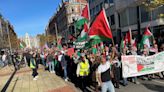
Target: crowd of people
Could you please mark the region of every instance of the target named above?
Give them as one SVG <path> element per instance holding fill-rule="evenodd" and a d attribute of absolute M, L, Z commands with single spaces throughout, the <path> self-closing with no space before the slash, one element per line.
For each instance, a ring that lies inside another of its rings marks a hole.
<path fill-rule="evenodd" d="M 47 70 L 51 73 L 61 76 L 65 81 L 70 81 L 80 88 L 83 92 L 87 92 L 87 87 L 94 87 L 94 91 L 98 91 L 100 86 L 102 92 L 107 92 L 107 90 L 110 92 L 115 92 L 115 88 L 120 88 L 120 84 L 124 86 L 127 86 L 129 81 L 130 81 L 136 84 L 140 84 L 138 80 L 138 78 L 140 78 L 144 80 L 151 80 L 157 77 L 157 76 L 162 79 L 164 78 L 164 72 L 153 74 L 146 75 L 142 76 L 138 76 L 130 78 L 123 78 L 122 75 L 121 56 L 124 55 L 138 55 L 147 56 L 151 55 L 164 51 L 164 44 L 161 44 L 160 48 L 158 50 L 158 46 L 155 42 L 152 47 L 153 48 L 147 48 L 149 47 L 145 44 L 143 49 L 137 49 L 136 47 L 129 45 L 124 48 L 120 49 L 117 45 L 115 46 L 105 44 L 102 46 L 98 45 L 93 47 L 94 48 L 86 49 L 74 49 L 74 53 L 71 56 L 67 54 L 69 46 L 65 44 L 65 45 L 62 46 L 62 49 L 60 49 L 56 46 L 51 47 L 53 48 L 43 49 L 27 49 L 23 51 L 16 51 L 10 56 L 12 56 L 12 60 L 16 69 L 19 69 L 19 65 L 23 60 L 25 65 L 26 64 L 32 69 L 33 73 L 32 72 L 33 80 L 37 80 L 38 76 L 38 71 L 37 73 L 38 65 L 38 64 L 42 64 L 45 68 L 45 70 Z M 6 58 L 6 53 L 1 54 L 2 61 L 6 65 L 8 61 Z"/>

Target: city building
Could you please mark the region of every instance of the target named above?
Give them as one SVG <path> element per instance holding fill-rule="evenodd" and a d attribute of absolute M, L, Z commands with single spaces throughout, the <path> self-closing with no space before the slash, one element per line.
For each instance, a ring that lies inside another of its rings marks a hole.
<path fill-rule="evenodd" d="M 128 29 L 131 28 L 133 37 L 139 38 L 137 39 L 140 40 L 141 36 L 143 33 L 145 29 L 148 25 L 150 25 L 150 29 L 153 34 L 155 38 L 162 37 L 164 37 L 160 34 L 164 34 L 164 18 L 163 18 L 158 15 L 163 14 L 164 14 L 164 5 L 159 6 L 154 9 L 155 10 L 150 11 L 149 12 L 143 4 L 143 0 L 115 0 L 115 7 L 117 14 L 118 12 L 119 18 L 119 28 L 121 31 L 121 33 L 125 34 Z"/>
<path fill-rule="evenodd" d="M 74 28 L 73 29 L 74 25 L 74 22 L 78 19 L 81 14 L 81 12 L 87 3 L 87 0 L 62 0 L 62 2 L 57 9 L 56 13 L 53 15 L 49 21 L 49 22 L 45 30 L 46 35 L 56 35 L 54 36 L 59 35 L 63 37 L 63 38 L 68 39 L 69 35 L 75 32 L 73 32 Z M 67 41 L 69 40 L 65 40 Z"/>
<path fill-rule="evenodd" d="M 138 38 L 139 41 L 141 38 L 141 36 L 147 26 L 150 24 L 150 29 L 153 34 L 154 34 L 155 38 L 160 37 L 164 37 L 162 34 L 164 34 L 164 18 L 163 18 L 158 15 L 163 14 L 164 14 L 164 5 L 162 5 L 158 7 L 152 11 L 148 11 L 143 4 L 143 1 L 146 1 L 144 0 L 89 0 L 90 10 L 90 14 L 92 19 L 94 19 L 94 18 L 101 9 L 102 7 L 105 8 L 107 17 L 112 30 L 113 35 L 115 43 L 120 43 L 120 42 L 122 38 L 129 29 L 129 27 L 132 31 L 133 38 Z"/>
<path fill-rule="evenodd" d="M 99 12 L 102 8 L 106 9 L 110 8 L 108 7 L 113 5 L 113 0 L 89 0 L 89 6 L 91 19 L 93 22 L 93 20 L 95 17 Z"/>
<path fill-rule="evenodd" d="M 17 35 L 14 30 L 14 28 L 8 20 L 6 20 L 0 13 L 0 42 L 1 46 L 0 44 L 0 49 L 7 48 L 9 49 L 11 45 L 11 49 L 17 49 L 18 48 L 18 44 Z"/>

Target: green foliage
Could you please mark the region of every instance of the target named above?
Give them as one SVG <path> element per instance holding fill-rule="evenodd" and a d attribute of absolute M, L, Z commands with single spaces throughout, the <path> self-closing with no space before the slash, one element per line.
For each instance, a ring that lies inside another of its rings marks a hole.
<path fill-rule="evenodd" d="M 141 3 L 145 6 L 146 10 L 151 11 L 160 6 L 164 5 L 164 0 L 145 0 L 145 2 Z"/>

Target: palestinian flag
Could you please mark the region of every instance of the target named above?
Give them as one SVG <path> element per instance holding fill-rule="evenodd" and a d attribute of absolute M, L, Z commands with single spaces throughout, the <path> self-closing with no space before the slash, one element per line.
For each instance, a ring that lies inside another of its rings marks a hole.
<path fill-rule="evenodd" d="M 125 45 L 130 44 L 131 44 L 132 34 L 131 33 L 131 29 L 129 27 L 129 31 L 126 33 L 125 40 Z"/>
<path fill-rule="evenodd" d="M 62 48 L 61 41 L 61 37 L 59 40 L 58 38 L 57 47 L 60 51 Z"/>
<path fill-rule="evenodd" d="M 135 38 L 133 41 L 132 39 L 132 45 L 133 47 L 137 47 L 137 42 Z"/>
<path fill-rule="evenodd" d="M 92 24 L 90 28 L 89 35 L 89 36 L 93 43 L 92 44 L 92 45 L 96 44 L 100 44 L 99 43 L 104 41 L 108 41 L 112 39 L 113 39 L 112 33 L 108 22 L 106 16 L 105 10 L 103 9 L 102 9 Z"/>
<path fill-rule="evenodd" d="M 122 38 L 120 46 L 121 49 L 125 48 L 125 42 Z"/>
<path fill-rule="evenodd" d="M 21 49 L 24 48 L 24 45 L 20 42 L 19 46 Z"/>
<path fill-rule="evenodd" d="M 85 22 L 84 27 L 84 29 L 82 30 L 80 35 L 77 40 L 78 42 L 81 41 L 79 42 L 83 41 L 86 41 L 88 37 L 88 29 L 89 31 L 88 26 Z"/>
<path fill-rule="evenodd" d="M 124 37 L 121 41 L 120 46 L 120 51 L 121 53 L 126 46 L 125 43 L 125 39 Z"/>
<path fill-rule="evenodd" d="M 146 27 L 145 31 L 142 38 L 140 45 L 141 45 L 141 48 L 143 48 L 145 44 L 150 48 L 150 42 L 149 38 L 153 37 L 153 36 L 148 27 Z"/>
<path fill-rule="evenodd" d="M 101 49 L 103 50 L 104 49 L 104 45 L 102 41 L 100 44 Z"/>
<path fill-rule="evenodd" d="M 83 10 L 82 9 L 82 14 L 81 15 L 75 24 L 77 30 L 78 28 L 79 30 L 82 29 L 83 25 L 89 21 L 89 9 L 87 4 Z"/>

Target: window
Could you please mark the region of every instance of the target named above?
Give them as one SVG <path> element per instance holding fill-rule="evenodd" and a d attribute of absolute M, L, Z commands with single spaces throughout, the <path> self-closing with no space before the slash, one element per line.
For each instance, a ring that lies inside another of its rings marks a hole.
<path fill-rule="evenodd" d="M 103 3 L 100 3 L 100 9 L 104 8 L 103 7 Z"/>
<path fill-rule="evenodd" d="M 110 0 L 105 0 L 104 3 L 110 3 L 108 1 Z"/>
<path fill-rule="evenodd" d="M 93 8 L 93 15 L 97 14 L 96 13 L 95 9 L 96 10 L 97 9 Z"/>
<path fill-rule="evenodd" d="M 120 14 L 120 20 L 121 24 L 120 22 L 121 26 L 122 27 L 127 26 L 128 25 L 127 16 L 127 11 L 122 11 Z"/>
<path fill-rule="evenodd" d="M 141 9 L 141 22 L 146 22 L 150 20 L 151 18 L 150 17 L 150 13 L 148 11 L 147 12 L 145 8 L 141 6 L 140 11 Z"/>
<path fill-rule="evenodd" d="M 110 17 L 111 21 L 111 25 L 114 25 L 115 23 L 115 19 L 114 15 L 111 15 Z"/>
<path fill-rule="evenodd" d="M 93 3 L 92 2 L 92 0 L 89 0 L 89 4 Z"/>
<path fill-rule="evenodd" d="M 134 8 L 129 8 L 129 17 L 128 15 L 129 19 L 129 24 L 132 25 L 137 23 L 137 11 L 136 7 L 132 7 Z"/>
<path fill-rule="evenodd" d="M 113 0 L 109 0 L 109 3 L 114 3 Z"/>
<path fill-rule="evenodd" d="M 97 5 L 96 8 L 96 13 L 100 12 L 99 11 L 99 5 Z"/>

